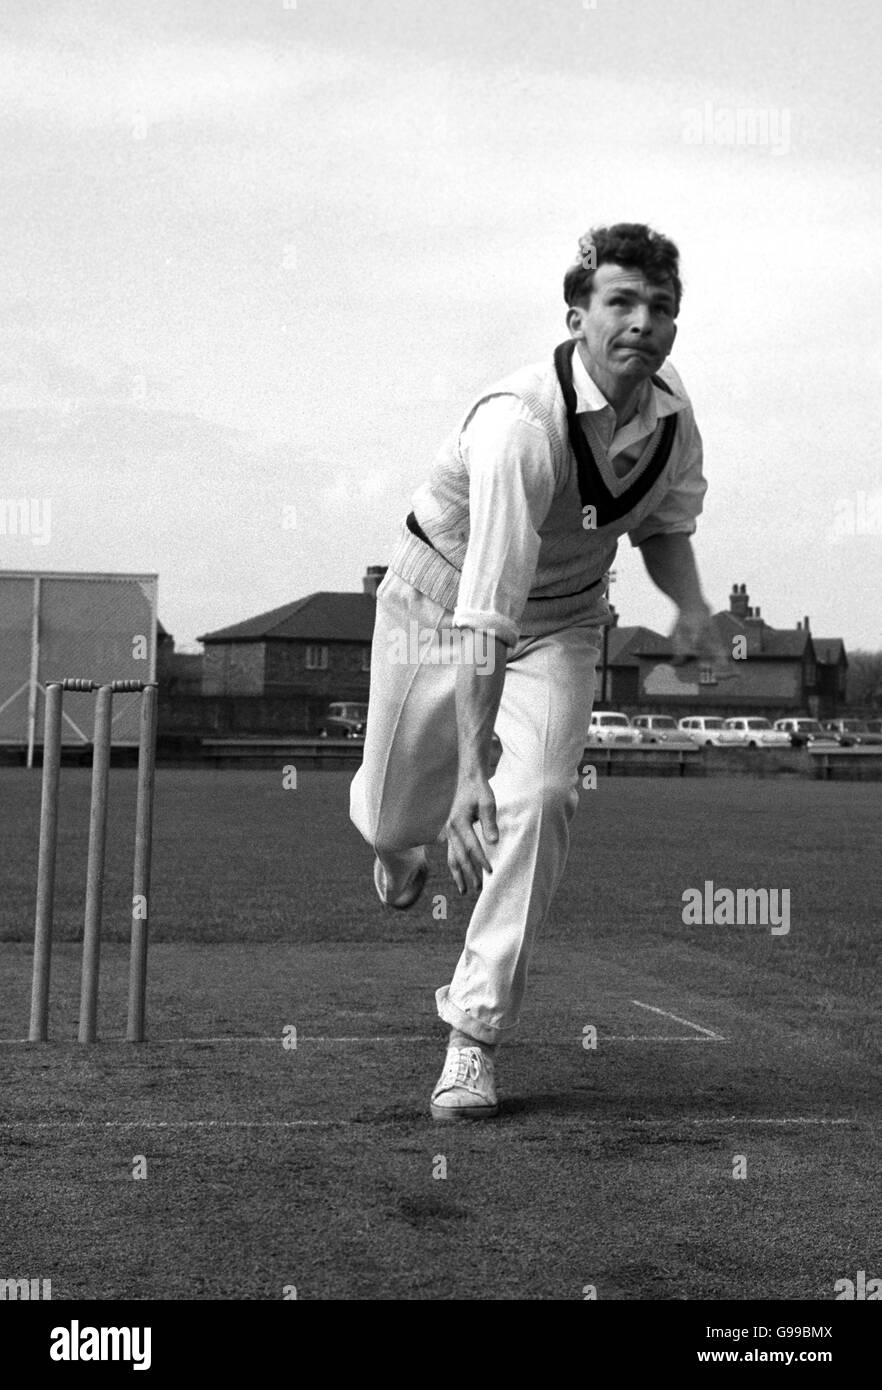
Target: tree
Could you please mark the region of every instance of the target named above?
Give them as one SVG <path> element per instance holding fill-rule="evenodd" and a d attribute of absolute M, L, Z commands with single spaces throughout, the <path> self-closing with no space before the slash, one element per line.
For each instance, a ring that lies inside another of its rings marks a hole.
<path fill-rule="evenodd" d="M 848 659 L 847 688 L 847 702 L 850 707 L 862 708 L 875 714 L 882 710 L 882 651 L 874 652 L 858 650 L 849 653 Z"/>

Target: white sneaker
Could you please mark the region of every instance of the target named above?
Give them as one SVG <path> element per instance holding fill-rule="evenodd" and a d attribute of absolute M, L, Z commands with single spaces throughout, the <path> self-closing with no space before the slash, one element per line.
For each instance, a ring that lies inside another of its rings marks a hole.
<path fill-rule="evenodd" d="M 462 1119 L 477 1119 L 495 1117 L 499 1111 L 493 1060 L 478 1044 L 466 1047 L 448 1046 L 444 1069 L 431 1097 L 430 1107 L 433 1118 L 439 1121 L 454 1121 Z"/>
<path fill-rule="evenodd" d="M 427 879 L 429 870 L 428 861 L 425 848 L 402 852 L 402 857 L 410 866 L 405 868 L 404 877 L 395 882 L 389 876 L 379 857 L 375 857 L 374 872 L 374 881 L 376 890 L 381 903 L 399 910 L 407 910 L 415 904 L 421 895 Z"/>

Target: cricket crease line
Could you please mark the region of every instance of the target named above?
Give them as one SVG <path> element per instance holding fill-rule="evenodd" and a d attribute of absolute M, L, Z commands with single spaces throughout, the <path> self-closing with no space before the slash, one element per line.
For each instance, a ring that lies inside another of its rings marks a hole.
<path fill-rule="evenodd" d="M 167 1129 L 190 1128 L 285 1128 L 351 1125 L 361 1122 L 343 1119 L 335 1120 L 297 1119 L 293 1120 L 193 1120 L 171 1121 L 136 1120 L 128 1121 L 113 1120 L 105 1121 L 95 1120 L 30 1122 L 26 1120 L 18 1122 L 13 1121 L 0 1124 L 0 1131 L 17 1130 L 22 1128 L 83 1130 L 100 1129 Z"/>
<path fill-rule="evenodd" d="M 622 1042 L 626 1043 L 637 1042 L 684 1043 L 707 1044 L 727 1044 L 730 1040 L 718 1035 L 706 1036 L 689 1035 L 598 1035 L 597 1044 Z"/>
<path fill-rule="evenodd" d="M 697 1117 L 684 1122 L 696 1125 L 710 1125 L 714 1123 L 776 1125 L 872 1125 L 875 1121 L 860 1117 L 844 1118 L 822 1117 L 744 1117 L 730 1116 L 714 1120 L 708 1117 Z"/>
<path fill-rule="evenodd" d="M 133 1048 L 142 1046 L 225 1045 L 284 1045 L 285 1038 L 281 1035 L 224 1037 L 152 1038 L 141 1044 L 131 1044 L 125 1038 L 117 1036 L 99 1040 L 102 1045 L 115 1045 Z M 319 1044 L 442 1043 L 443 1037 L 433 1035 L 339 1036 L 302 1035 L 297 1037 L 297 1047 L 304 1043 Z M 727 1043 L 729 1040 L 716 1033 L 708 1036 L 684 1035 L 601 1035 L 597 1037 L 598 1044 L 655 1042 L 670 1043 Z M 528 1044 L 520 1043 L 514 1045 L 544 1047 L 570 1045 L 583 1041 L 581 1034 L 551 1041 L 534 1040 Z M 47 1046 L 41 1043 L 31 1044 L 27 1038 L 0 1039 L 0 1046 Z M 58 1039 L 59 1044 L 66 1043 L 71 1039 Z"/>
<path fill-rule="evenodd" d="M 174 1038 L 159 1037 L 147 1039 L 144 1044 L 133 1044 L 120 1035 L 99 1039 L 99 1044 L 126 1046 L 133 1049 L 143 1046 L 153 1047 L 162 1045 L 219 1044 L 233 1045 L 270 1044 L 282 1045 L 286 1042 L 283 1034 L 259 1036 L 221 1036 L 215 1037 L 197 1036 Z M 443 1035 L 425 1036 L 411 1035 L 351 1036 L 332 1037 L 328 1036 L 298 1035 L 296 1040 L 297 1046 L 303 1043 L 421 1043 L 438 1043 L 443 1041 Z M 0 1039 L 0 1045 L 29 1045 L 28 1038 Z M 71 1041 L 70 1037 L 50 1040 L 63 1045 Z M 43 1042 L 31 1046 L 47 1046 Z M 288 1050 L 297 1050 L 289 1045 Z"/>
<path fill-rule="evenodd" d="M 297 1038 L 298 1046 L 302 1043 L 325 1044 L 376 1043 L 441 1043 L 444 1038 L 437 1035 L 410 1035 L 354 1036 L 302 1035 Z M 598 1035 L 597 1043 L 618 1042 L 687 1042 L 704 1043 L 717 1042 L 724 1043 L 729 1041 L 717 1033 L 706 1037 L 691 1035 Z M 281 1036 L 265 1036 L 267 1037 L 155 1039 L 155 1042 L 168 1045 L 190 1043 L 252 1043 L 271 1044 L 285 1041 Z M 528 1044 L 520 1043 L 521 1046 L 560 1046 L 583 1041 L 582 1035 L 573 1035 L 565 1038 L 550 1041 L 532 1040 Z"/>
<path fill-rule="evenodd" d="M 349 1119 L 239 1120 L 144 1120 L 10 1121 L 0 1123 L 0 1132 L 27 1130 L 177 1129 L 289 1129 L 304 1127 L 361 1127 L 373 1125 L 400 1126 L 404 1121 L 399 1117 L 394 1119 L 360 1120 Z M 681 1126 L 748 1125 L 795 1126 L 872 1126 L 870 1118 L 798 1117 L 748 1117 L 730 1116 L 708 1117 L 624 1117 L 619 1120 L 590 1119 L 580 1116 L 577 1121 L 581 1125 L 600 1126 L 669 1128 Z M 415 1113 L 412 1121 L 421 1121 L 426 1117 Z M 506 1117 L 504 1102 L 501 1116 Z"/>
<path fill-rule="evenodd" d="M 709 1029 L 654 1006 L 649 1005 L 633 999 L 632 1004 L 677 1022 L 711 1038 L 718 1039 L 722 1036 L 714 1030 Z"/>

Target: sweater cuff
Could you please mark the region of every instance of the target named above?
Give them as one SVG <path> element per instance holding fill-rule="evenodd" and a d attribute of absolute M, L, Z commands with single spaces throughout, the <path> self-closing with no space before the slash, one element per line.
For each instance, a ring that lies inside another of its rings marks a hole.
<path fill-rule="evenodd" d="M 519 630 L 512 621 L 497 613 L 490 611 L 473 610 L 457 607 L 452 618 L 452 626 L 458 628 L 469 628 L 485 631 L 493 638 L 498 638 L 508 647 L 516 646 L 519 636 Z"/>

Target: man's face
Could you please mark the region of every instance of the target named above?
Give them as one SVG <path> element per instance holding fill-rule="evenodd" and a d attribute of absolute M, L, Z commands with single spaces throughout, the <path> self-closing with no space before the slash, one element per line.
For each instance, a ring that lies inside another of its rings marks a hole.
<path fill-rule="evenodd" d="M 652 283 L 642 271 L 604 262 L 595 272 L 588 305 L 570 307 L 566 322 L 572 337 L 578 340 L 586 364 L 611 383 L 635 386 L 656 372 L 670 352 L 678 329 L 674 319 L 676 297 L 672 282 Z"/>

